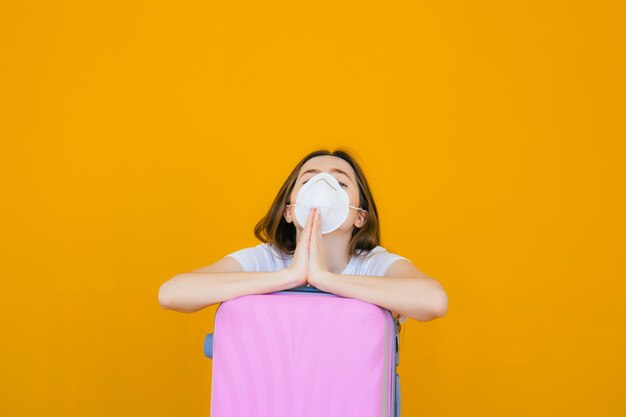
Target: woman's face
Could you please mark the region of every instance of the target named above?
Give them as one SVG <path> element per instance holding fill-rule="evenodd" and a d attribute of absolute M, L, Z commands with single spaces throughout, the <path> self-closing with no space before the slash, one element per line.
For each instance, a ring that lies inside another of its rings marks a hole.
<path fill-rule="evenodd" d="M 354 171 L 348 162 L 342 159 L 331 155 L 324 155 L 309 159 L 301 168 L 291 193 L 289 203 L 295 203 L 298 193 L 306 181 L 320 172 L 324 172 L 333 176 L 339 182 L 341 187 L 349 196 L 350 205 L 360 207 L 359 202 L 359 190 Z M 367 213 L 350 208 L 347 218 L 341 226 L 330 234 L 343 231 L 344 232 L 352 233 L 353 227 L 362 227 Z M 300 225 L 295 215 L 294 207 L 287 207 L 285 211 L 285 218 L 287 222 L 293 222 L 299 232 L 304 229 L 304 225 Z"/>

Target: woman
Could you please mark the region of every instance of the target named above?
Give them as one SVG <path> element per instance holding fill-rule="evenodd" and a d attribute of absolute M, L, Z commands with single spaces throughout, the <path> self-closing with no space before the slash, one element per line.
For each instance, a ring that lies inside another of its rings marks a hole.
<path fill-rule="evenodd" d="M 386 308 L 402 323 L 409 317 L 419 321 L 427 321 L 444 316 L 447 310 L 447 295 L 439 283 L 419 270 L 406 258 L 388 251 L 381 246 L 378 213 L 367 180 L 359 165 L 347 151 L 339 150 L 332 152 L 320 149 L 305 156 L 293 170 L 279 191 L 268 213 L 255 226 L 254 235 L 264 243 L 231 253 L 211 265 L 189 272 L 177 275 L 161 285 L 158 296 L 161 307 L 181 312 L 194 312 L 214 304 L 248 294 L 263 294 L 306 285 L 344 297 L 359 299 Z M 320 201 L 329 201 L 337 208 L 333 211 L 323 204 L 317 209 L 313 207 Z M 328 213 L 322 218 L 320 211 Z"/>

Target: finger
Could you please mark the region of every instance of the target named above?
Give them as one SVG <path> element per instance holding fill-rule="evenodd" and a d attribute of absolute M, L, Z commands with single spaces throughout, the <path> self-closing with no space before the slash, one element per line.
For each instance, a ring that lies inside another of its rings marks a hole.
<path fill-rule="evenodd" d="M 303 237 L 308 235 L 307 234 L 310 232 L 311 227 L 313 210 L 315 208 L 311 208 L 304 227 L 302 235 Z"/>
<path fill-rule="evenodd" d="M 320 236 L 319 232 L 320 228 L 319 215 L 319 209 L 315 211 L 314 218 L 312 229 L 311 243 L 316 245 L 319 241 L 319 236 Z"/>
<path fill-rule="evenodd" d="M 318 237 L 321 238 L 321 212 L 316 212 L 316 223 L 317 227 L 316 228 Z"/>
<path fill-rule="evenodd" d="M 305 224 L 298 243 L 303 244 L 305 244 L 307 241 L 308 243 L 308 238 L 307 233 L 309 228 L 310 218 L 311 216 L 309 215 Z"/>
<path fill-rule="evenodd" d="M 311 217 L 313 217 L 312 231 L 310 240 L 311 244 L 311 247 L 315 247 L 317 243 L 317 233 L 318 223 L 317 218 L 318 214 L 318 210 L 316 207 L 315 211 Z"/>
<path fill-rule="evenodd" d="M 302 238 L 305 239 L 304 241 L 308 248 L 310 239 L 313 224 L 315 211 L 316 210 L 315 208 L 311 208 L 307 220 L 304 233 L 303 234 Z"/>

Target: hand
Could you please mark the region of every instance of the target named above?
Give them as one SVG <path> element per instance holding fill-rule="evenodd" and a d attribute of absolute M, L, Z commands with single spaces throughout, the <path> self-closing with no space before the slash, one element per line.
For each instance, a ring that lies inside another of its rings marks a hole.
<path fill-rule="evenodd" d="M 322 281 L 329 273 L 328 265 L 327 265 L 325 248 L 323 244 L 321 230 L 321 215 L 317 209 L 312 213 L 314 218 L 309 245 L 308 271 L 307 278 L 309 284 L 318 288 Z"/>
<path fill-rule="evenodd" d="M 292 261 L 290 265 L 287 269 L 289 274 L 296 282 L 296 287 L 305 285 L 307 284 L 310 242 L 311 230 L 312 230 L 315 217 L 316 209 L 311 207 L 307 221 L 296 247 Z"/>

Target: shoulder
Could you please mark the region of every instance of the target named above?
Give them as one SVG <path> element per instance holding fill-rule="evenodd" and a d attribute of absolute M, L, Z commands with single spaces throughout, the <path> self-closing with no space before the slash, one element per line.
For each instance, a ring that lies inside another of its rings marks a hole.
<path fill-rule="evenodd" d="M 360 251 L 357 258 L 359 261 L 359 270 L 361 275 L 384 276 L 386 271 L 392 263 L 400 259 L 404 259 L 410 262 L 408 259 L 400 255 L 389 251 L 385 248 L 379 245 L 369 251 Z"/>
<path fill-rule="evenodd" d="M 364 261 L 369 262 L 378 262 L 389 259 L 408 259 L 396 253 L 391 252 L 384 247 L 379 245 L 374 248 L 368 252 L 362 252 L 361 256 L 363 257 Z"/>
<path fill-rule="evenodd" d="M 280 268 L 284 263 L 285 259 L 289 259 L 286 255 L 269 243 L 260 243 L 254 246 L 243 248 L 228 254 L 225 256 L 230 256 L 238 260 L 245 271 L 273 271 Z"/>
<path fill-rule="evenodd" d="M 257 245 L 240 249 L 225 255 L 234 258 L 240 263 L 244 271 L 255 271 L 259 270 L 262 266 L 262 260 L 265 256 L 265 254 L 268 250 L 265 243 L 262 243 Z"/>

